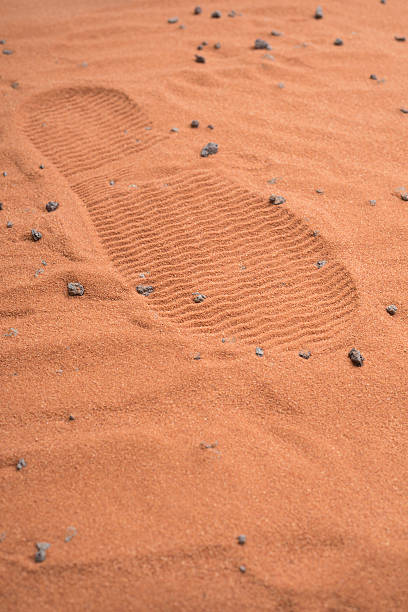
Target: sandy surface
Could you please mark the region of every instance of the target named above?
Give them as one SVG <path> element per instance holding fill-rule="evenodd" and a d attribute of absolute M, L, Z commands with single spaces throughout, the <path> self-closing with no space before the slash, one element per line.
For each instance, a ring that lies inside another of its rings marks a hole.
<path fill-rule="evenodd" d="M 313 19 L 315 4 L 306 0 L 255 0 L 234 5 L 207 3 L 197 16 L 192 2 L 2 0 L 0 56 L 0 186 L 1 286 L 0 610 L 156 610 L 403 611 L 408 609 L 407 441 L 408 205 L 399 194 L 408 187 L 407 158 L 408 100 L 408 43 L 393 39 L 408 34 L 407 0 L 331 0 L 323 5 L 324 19 Z M 51 544 L 42 563 L 35 563 L 36 541 Z M 365 358 L 363 367 L 354 367 L 347 354 L 355 346 Z M 203 159 L 199 152 L 209 141 L 219 144 L 219 153 Z M 85 288 L 84 296 L 68 297 L 68 282 L 80 282 Z M 254 50 L 255 38 L 267 40 L 272 50 Z M 155 287 L 147 298 L 135 291 L 138 284 Z M 270 194 L 286 197 L 285 205 L 269 205 Z M 44 210 L 48 200 L 60 202 L 54 213 Z M 43 233 L 40 241 L 32 241 L 32 228 Z M 194 62 L 195 52 L 206 57 L 205 65 Z M 393 317 L 385 311 L 391 303 L 399 308 Z M 206 295 L 204 302 L 194 303 L 195 292 Z M 299 357 L 299 350 L 312 352 L 308 360 Z M 221 19 L 209 17 L 218 8 Z"/>

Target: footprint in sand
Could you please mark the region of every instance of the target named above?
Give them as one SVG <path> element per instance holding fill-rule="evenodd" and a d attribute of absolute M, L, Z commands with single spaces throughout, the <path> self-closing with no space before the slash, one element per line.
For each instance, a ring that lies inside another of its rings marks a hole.
<path fill-rule="evenodd" d="M 110 89 L 83 87 L 51 91 L 34 98 L 25 108 L 25 131 L 35 146 L 55 164 L 84 203 L 112 260 L 126 278 L 136 286 L 147 282 L 156 289 L 146 298 L 166 318 L 190 332 L 232 336 L 249 343 L 262 343 L 263 347 L 285 346 L 289 348 L 331 342 L 347 331 L 349 322 L 357 306 L 357 292 L 351 276 L 343 266 L 334 260 L 324 240 L 285 207 L 272 206 L 263 198 L 207 171 L 195 170 L 168 177 L 166 183 L 155 181 L 135 187 L 132 183 L 132 168 L 139 153 L 163 139 L 150 130 L 151 124 L 141 108 L 123 93 Z M 196 292 L 205 294 L 206 299 L 197 305 L 192 298 Z M 115 181 L 111 181 L 112 158 L 116 164 Z M 77 174 L 89 171 L 88 180 L 80 180 Z M 328 262 L 320 270 L 315 263 L 323 260 Z"/>

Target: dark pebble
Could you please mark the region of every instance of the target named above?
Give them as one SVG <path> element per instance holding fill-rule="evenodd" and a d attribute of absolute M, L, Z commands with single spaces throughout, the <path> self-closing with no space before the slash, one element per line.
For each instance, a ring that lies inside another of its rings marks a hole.
<path fill-rule="evenodd" d="M 211 142 L 210 141 L 201 151 L 201 157 L 208 157 L 208 156 L 216 154 L 218 151 L 218 144 Z"/>
<path fill-rule="evenodd" d="M 67 285 L 68 295 L 71 296 L 81 296 L 83 295 L 85 291 L 83 285 L 79 283 L 75 282 L 68 282 Z"/>
<path fill-rule="evenodd" d="M 206 46 L 208 46 L 208 42 L 206 41 L 204 41 L 201 43 L 203 47 Z"/>
<path fill-rule="evenodd" d="M 16 466 L 17 471 L 18 470 L 22 470 L 21 469 L 27 466 L 26 462 L 23 458 L 19 460 Z"/>
<path fill-rule="evenodd" d="M 316 230 L 313 230 L 312 232 L 312 236 L 315 237 L 319 236 L 320 234 L 320 232 Z"/>
<path fill-rule="evenodd" d="M 145 297 L 149 296 L 154 290 L 154 287 L 152 286 L 138 285 L 136 288 L 136 290 L 139 294 L 144 296 Z"/>
<path fill-rule="evenodd" d="M 13 82 L 12 81 L 11 86 L 13 89 L 17 89 L 19 87 L 19 83 L 17 82 Z"/>
<path fill-rule="evenodd" d="M 7 228 L 11 228 L 13 227 L 13 223 L 10 221 L 8 221 L 7 224 Z"/>
<path fill-rule="evenodd" d="M 298 354 L 300 357 L 307 360 L 308 359 L 311 357 L 311 352 L 309 351 L 300 351 Z"/>
<path fill-rule="evenodd" d="M 408 193 L 401 193 L 401 196 L 400 196 L 402 200 L 408 202 Z"/>
<path fill-rule="evenodd" d="M 196 303 L 202 303 L 206 298 L 207 297 L 203 294 L 198 293 L 194 295 L 193 300 Z"/>
<path fill-rule="evenodd" d="M 169 18 L 168 21 L 169 24 L 174 24 L 178 22 L 179 20 L 179 18 L 177 17 L 171 17 L 173 18 Z"/>
<path fill-rule="evenodd" d="M 365 359 L 362 355 L 360 351 L 354 348 L 353 348 L 349 351 L 348 355 L 353 364 L 354 365 L 361 368 Z"/>
<path fill-rule="evenodd" d="M 68 420 L 70 421 L 74 421 L 75 419 L 76 418 L 72 415 L 69 415 Z"/>
<path fill-rule="evenodd" d="M 380 0 L 380 3 L 385 5 L 386 4 L 386 0 Z"/>
<path fill-rule="evenodd" d="M 3 204 L 4 203 L 0 202 L 0 210 L 3 210 Z"/>
<path fill-rule="evenodd" d="M 179 132 L 179 129 L 174 127 L 170 129 L 170 132 L 177 133 Z"/>
<path fill-rule="evenodd" d="M 282 33 L 278 31 L 274 30 L 272 30 L 271 33 L 272 36 L 278 37 L 282 36 Z"/>
<path fill-rule="evenodd" d="M 316 19 L 322 19 L 323 17 L 323 10 L 321 6 L 318 6 L 316 9 L 314 17 Z"/>
<path fill-rule="evenodd" d="M 42 237 L 42 233 L 37 230 L 33 229 L 31 230 L 31 234 L 33 241 L 39 241 Z"/>
<path fill-rule="evenodd" d="M 214 44 L 214 48 L 216 49 L 220 49 L 221 48 L 221 44 L 222 43 L 218 42 Z"/>
<path fill-rule="evenodd" d="M 228 18 L 229 17 L 233 18 L 237 16 L 237 14 L 235 10 L 231 10 L 228 14 Z"/>
<path fill-rule="evenodd" d="M 222 15 L 220 11 L 215 11 L 211 14 L 211 18 L 221 18 Z"/>
<path fill-rule="evenodd" d="M 338 38 L 336 38 L 333 44 L 336 46 L 342 46 L 344 44 L 342 39 Z"/>
<path fill-rule="evenodd" d="M 244 545 L 246 542 L 246 536 L 244 535 L 239 535 L 237 538 L 238 544 L 240 545 Z"/>
<path fill-rule="evenodd" d="M 0 44 L 2 45 L 6 44 L 6 40 L 4 39 L 0 39 Z"/>
<path fill-rule="evenodd" d="M 7 177 L 7 171 L 3 171 L 3 176 L 6 177 Z"/>
<path fill-rule="evenodd" d="M 202 56 L 195 54 L 195 61 L 198 63 L 206 63 L 206 60 L 204 56 Z"/>
<path fill-rule="evenodd" d="M 210 124 L 206 127 L 209 127 L 207 128 L 213 130 L 214 129 L 214 125 Z"/>
<path fill-rule="evenodd" d="M 52 212 L 56 210 L 59 206 L 59 203 L 55 201 L 49 201 L 46 205 L 46 209 L 48 212 Z"/>
<path fill-rule="evenodd" d="M 393 304 L 386 307 L 386 310 L 391 316 L 395 315 L 397 311 L 397 307 Z"/>
<path fill-rule="evenodd" d="M 326 260 L 320 260 L 316 263 L 316 267 L 319 269 L 321 268 L 327 263 Z"/>
<path fill-rule="evenodd" d="M 201 14 L 202 12 L 202 8 L 200 6 L 196 6 L 194 10 L 194 14 L 197 15 Z"/>
<path fill-rule="evenodd" d="M 408 109 L 403 107 L 399 109 L 401 110 L 400 111 L 404 114 L 408 114 Z"/>
<path fill-rule="evenodd" d="M 37 550 L 37 552 L 35 554 L 35 562 L 37 563 L 41 563 L 45 561 L 46 557 L 46 550 Z"/>
<path fill-rule="evenodd" d="M 375 206 L 376 204 L 376 200 L 374 199 L 372 200 L 369 201 L 369 202 L 371 206 Z"/>
<path fill-rule="evenodd" d="M 114 186 L 115 185 L 115 181 L 114 180 L 110 180 L 109 182 L 110 186 Z"/>
<path fill-rule="evenodd" d="M 406 41 L 406 37 L 404 36 L 394 36 L 394 39 L 399 42 L 404 42 Z M 4 54 L 4 51 L 3 52 Z"/>
<path fill-rule="evenodd" d="M 256 39 L 254 45 L 254 49 L 265 49 L 269 50 L 272 48 L 267 41 L 260 39 Z"/>
<path fill-rule="evenodd" d="M 262 357 L 264 356 L 264 350 L 262 348 L 258 347 L 256 347 L 255 352 L 257 356 Z"/>
<path fill-rule="evenodd" d="M 39 168 L 42 169 L 46 168 L 45 167 L 44 164 L 40 164 Z"/>
<path fill-rule="evenodd" d="M 5 49 L 1 52 L 5 55 L 11 55 L 15 52 L 13 50 Z"/>
<path fill-rule="evenodd" d="M 371 74 L 369 78 L 372 80 L 378 80 L 377 76 L 375 74 Z"/>
<path fill-rule="evenodd" d="M 198 128 L 199 126 L 199 121 L 197 120 L 192 120 L 191 125 L 192 128 Z"/>
<path fill-rule="evenodd" d="M 201 357 L 200 353 L 198 353 L 192 358 L 195 360 L 200 360 L 201 358 Z"/>
<path fill-rule="evenodd" d="M 241 565 L 240 567 L 239 565 L 239 571 L 242 573 L 246 573 L 246 567 L 245 565 Z"/>
<path fill-rule="evenodd" d="M 324 194 L 324 191 L 320 189 L 316 189 L 316 193 L 320 194 Z"/>
<path fill-rule="evenodd" d="M 202 50 L 203 48 L 203 46 L 202 45 L 198 45 L 197 48 L 197 50 Z"/>
<path fill-rule="evenodd" d="M 275 195 L 271 195 L 269 199 L 269 201 L 271 204 L 278 205 L 283 204 L 287 201 L 286 200 L 283 196 Z"/>

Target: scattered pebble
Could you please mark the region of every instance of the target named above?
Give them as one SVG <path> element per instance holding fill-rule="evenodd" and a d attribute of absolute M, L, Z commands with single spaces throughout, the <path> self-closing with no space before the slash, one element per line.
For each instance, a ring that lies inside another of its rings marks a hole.
<path fill-rule="evenodd" d="M 4 203 L 0 202 L 0 210 L 3 210 L 3 204 Z"/>
<path fill-rule="evenodd" d="M 204 56 L 202 56 L 195 54 L 195 61 L 198 63 L 206 63 L 206 60 Z"/>
<path fill-rule="evenodd" d="M 42 260 L 41 263 L 43 266 L 47 266 L 47 262 L 44 260 Z"/>
<path fill-rule="evenodd" d="M 50 544 L 45 542 L 38 542 L 40 543 L 36 543 L 37 551 L 35 555 L 35 562 L 38 563 L 45 561 L 48 548 L 50 547 Z"/>
<path fill-rule="evenodd" d="M 12 82 L 11 85 L 12 88 L 15 89 L 19 88 L 19 82 Z"/>
<path fill-rule="evenodd" d="M 203 48 L 203 46 L 202 45 L 198 45 L 197 48 L 197 50 L 202 50 Z"/>
<path fill-rule="evenodd" d="M 401 197 L 402 200 L 408 202 L 408 193 L 401 193 L 400 197 Z"/>
<path fill-rule="evenodd" d="M 46 209 L 48 212 L 52 212 L 56 210 L 59 206 L 59 203 L 55 201 L 49 201 L 46 205 Z"/>
<path fill-rule="evenodd" d="M 85 291 L 83 285 L 79 283 L 75 282 L 68 282 L 67 285 L 68 295 L 71 296 L 81 296 L 83 295 Z"/>
<path fill-rule="evenodd" d="M 408 108 L 401 107 L 400 110 L 403 114 L 408 114 Z"/>
<path fill-rule="evenodd" d="M 37 230 L 33 229 L 31 230 L 31 234 L 33 241 L 39 241 L 42 237 L 42 233 Z"/>
<path fill-rule="evenodd" d="M 6 532 L 4 532 L 0 534 L 0 543 L 4 541 L 6 537 Z"/>
<path fill-rule="evenodd" d="M 208 297 L 203 294 L 199 293 L 195 293 L 194 295 L 193 293 L 193 301 L 196 303 L 201 303 Z"/>
<path fill-rule="evenodd" d="M 239 567 L 239 571 L 242 573 L 246 573 L 246 566 L 244 565 L 240 565 Z"/>
<path fill-rule="evenodd" d="M 173 18 L 169 18 L 168 21 L 169 24 L 174 24 L 178 22 L 179 20 L 179 18 L 177 17 L 171 17 Z"/>
<path fill-rule="evenodd" d="M 40 169 L 44 169 L 45 168 L 44 164 L 40 164 L 39 167 Z"/>
<path fill-rule="evenodd" d="M 244 545 L 246 542 L 246 536 L 244 535 L 239 535 L 237 538 L 238 544 L 240 545 Z"/>
<path fill-rule="evenodd" d="M 109 185 L 114 186 L 115 185 L 115 181 L 114 180 L 110 180 L 109 183 Z"/>
<path fill-rule="evenodd" d="M 233 17 L 237 16 L 237 14 L 235 10 L 231 10 L 228 14 L 228 17 L 235 18 Z"/>
<path fill-rule="evenodd" d="M 286 200 L 283 196 L 275 195 L 271 195 L 269 198 L 269 202 L 272 204 L 277 205 L 283 204 L 287 201 Z"/>
<path fill-rule="evenodd" d="M 342 46 L 344 44 L 342 39 L 338 38 L 336 38 L 333 44 L 336 46 Z"/>
<path fill-rule="evenodd" d="M 372 80 L 378 80 L 378 78 L 375 74 L 371 74 L 369 78 Z"/>
<path fill-rule="evenodd" d="M 195 360 L 200 360 L 201 358 L 201 357 L 200 353 L 198 353 L 192 358 Z"/>
<path fill-rule="evenodd" d="M 354 348 L 353 348 L 349 351 L 348 355 L 353 364 L 354 365 L 361 368 L 365 359 L 362 355 L 360 351 Z"/>
<path fill-rule="evenodd" d="M 138 285 L 136 288 L 136 290 L 139 294 L 144 296 L 145 297 L 149 296 L 154 290 L 154 287 L 152 286 Z"/>
<path fill-rule="evenodd" d="M 81 67 L 86 68 L 88 67 L 88 63 L 85 61 L 84 60 L 81 64 Z"/>
<path fill-rule="evenodd" d="M 399 42 L 404 42 L 406 41 L 406 37 L 404 36 L 394 36 L 394 39 Z M 4 54 L 4 51 L 3 52 Z"/>
<path fill-rule="evenodd" d="M 8 221 L 7 224 L 7 228 L 11 228 L 13 227 L 13 223 L 10 221 Z"/>
<path fill-rule="evenodd" d="M 170 132 L 174 133 L 178 133 L 179 131 L 179 129 L 175 127 L 174 127 L 170 129 Z"/>
<path fill-rule="evenodd" d="M 209 127 L 207 128 L 213 130 L 214 129 L 214 125 L 210 124 L 206 127 Z"/>
<path fill-rule="evenodd" d="M 221 48 L 221 44 L 222 43 L 218 42 L 214 44 L 214 48 L 216 49 L 220 49 Z"/>
<path fill-rule="evenodd" d="M 4 39 L 0 39 L 0 44 L 2 45 L 6 44 L 6 40 Z"/>
<path fill-rule="evenodd" d="M 192 120 L 191 123 L 191 127 L 194 128 L 198 128 L 199 126 L 199 121 L 197 120 Z"/>
<path fill-rule="evenodd" d="M 7 177 L 7 171 L 3 171 L 3 176 L 6 177 Z"/>
<path fill-rule="evenodd" d="M 267 59 L 271 61 L 275 61 L 273 60 L 275 59 L 273 55 L 266 53 L 268 54 L 263 55 L 263 58 Z"/>
<path fill-rule="evenodd" d="M 282 32 L 280 32 L 276 30 L 272 30 L 271 33 L 272 36 L 278 37 L 282 36 Z"/>
<path fill-rule="evenodd" d="M 319 269 L 323 267 L 325 264 L 326 266 L 327 261 L 325 260 L 320 260 L 316 263 L 316 267 Z"/>
<path fill-rule="evenodd" d="M 222 16 L 221 12 L 217 10 L 218 11 L 214 11 L 211 15 L 211 18 L 221 18 Z"/>
<path fill-rule="evenodd" d="M 386 311 L 392 316 L 394 316 L 395 315 L 397 311 L 397 307 L 393 304 L 386 306 Z"/>
<path fill-rule="evenodd" d="M 202 13 L 202 8 L 200 6 L 196 6 L 194 10 L 194 15 L 198 15 Z"/>
<path fill-rule="evenodd" d="M 320 189 L 316 189 L 316 193 L 320 194 L 324 194 L 324 191 Z"/>
<path fill-rule="evenodd" d="M 69 526 L 66 530 L 66 535 L 64 539 L 65 542 L 67 543 L 71 541 L 73 537 L 77 535 L 77 530 L 75 527 Z"/>
<path fill-rule="evenodd" d="M 216 441 L 216 442 L 207 444 L 209 443 L 201 442 L 200 444 L 200 448 L 205 449 L 210 449 L 215 448 L 218 446 L 218 442 Z"/>
<path fill-rule="evenodd" d="M 71 414 L 70 416 L 69 414 L 68 420 L 70 421 L 74 421 L 75 419 L 75 417 Z"/>
<path fill-rule="evenodd" d="M 264 350 L 262 348 L 258 347 L 256 347 L 255 352 L 257 356 L 262 357 L 264 356 Z"/>
<path fill-rule="evenodd" d="M 203 47 L 206 46 L 208 46 L 208 41 L 204 41 L 201 43 Z"/>
<path fill-rule="evenodd" d="M 22 469 L 27 465 L 25 460 L 22 457 L 18 462 L 16 466 L 16 469 L 20 471 Z"/>
<path fill-rule="evenodd" d="M 269 50 L 272 48 L 267 41 L 260 39 L 256 39 L 254 45 L 254 49 L 265 49 Z"/>
<path fill-rule="evenodd" d="M 321 6 L 318 6 L 316 9 L 314 17 L 316 19 L 322 19 L 323 17 L 323 10 Z"/>
<path fill-rule="evenodd" d="M 13 50 L 5 49 L 1 52 L 5 55 L 11 55 L 15 52 Z"/>
<path fill-rule="evenodd" d="M 285 86 L 283 82 L 279 82 L 281 83 L 278 83 L 278 87 L 281 89 L 283 89 Z"/>
<path fill-rule="evenodd" d="M 376 206 L 376 201 L 377 200 L 373 199 L 369 201 L 369 204 L 372 206 Z"/>
<path fill-rule="evenodd" d="M 211 142 L 204 147 L 203 148 L 200 153 L 201 157 L 208 157 L 208 156 L 216 154 L 218 151 L 218 144 Z"/>
<path fill-rule="evenodd" d="M 308 359 L 311 357 L 311 352 L 309 351 L 300 351 L 298 354 L 300 357 L 307 360 Z"/>

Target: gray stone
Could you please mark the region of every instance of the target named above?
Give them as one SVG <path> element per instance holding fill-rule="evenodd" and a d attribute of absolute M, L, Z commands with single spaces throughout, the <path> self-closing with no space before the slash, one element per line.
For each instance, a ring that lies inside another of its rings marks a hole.
<path fill-rule="evenodd" d="M 399 42 L 404 42 L 406 41 L 406 37 L 405 36 L 401 36 L 397 35 L 398 36 L 394 36 L 394 39 Z"/>
<path fill-rule="evenodd" d="M 216 154 L 218 151 L 218 144 L 211 142 L 210 141 L 201 151 L 201 157 L 208 157 L 208 156 Z"/>
<path fill-rule="evenodd" d="M 31 229 L 31 234 L 33 241 L 37 241 L 41 240 L 42 236 L 42 233 L 35 229 Z"/>
<path fill-rule="evenodd" d="M 271 195 L 269 199 L 269 203 L 271 204 L 278 205 L 283 204 L 287 201 L 286 200 L 283 196 L 275 195 Z"/>
<path fill-rule="evenodd" d="M 145 297 L 149 296 L 154 290 L 154 287 L 152 286 L 142 285 L 138 285 L 136 288 L 137 293 L 144 296 Z"/>
<path fill-rule="evenodd" d="M 55 201 L 50 201 L 46 204 L 46 208 L 47 212 L 52 212 L 56 210 L 59 206 L 59 203 Z"/>
<path fill-rule="evenodd" d="M 256 347 L 255 352 L 257 356 L 262 357 L 264 356 L 264 350 L 262 348 L 258 347 Z"/>
<path fill-rule="evenodd" d="M 196 6 L 194 10 L 194 15 L 198 15 L 202 13 L 202 8 L 200 6 Z"/>
<path fill-rule="evenodd" d="M 309 351 L 300 351 L 298 354 L 300 357 L 307 360 L 308 359 L 311 357 L 311 352 Z"/>
<path fill-rule="evenodd" d="M 323 267 L 325 264 L 326 266 L 327 261 L 325 260 L 320 260 L 316 263 L 316 267 L 319 269 Z"/>
<path fill-rule="evenodd" d="M 400 196 L 402 200 L 407 202 L 408 200 L 408 193 L 401 193 L 401 195 Z"/>
<path fill-rule="evenodd" d="M 240 565 L 239 567 L 239 571 L 242 573 L 246 573 L 246 566 L 244 565 Z"/>
<path fill-rule="evenodd" d="M 194 295 L 193 293 L 193 301 L 196 303 L 201 303 L 208 297 L 203 294 L 199 293 L 195 293 Z"/>
<path fill-rule="evenodd" d="M 199 126 L 199 121 L 197 120 L 192 120 L 191 125 L 192 128 L 198 128 Z"/>
<path fill-rule="evenodd" d="M 240 545 L 244 545 L 246 542 L 246 536 L 244 535 L 239 535 L 237 538 L 238 544 Z"/>
<path fill-rule="evenodd" d="M 178 22 L 179 20 L 179 18 L 177 17 L 171 17 L 173 18 L 169 18 L 168 21 L 169 24 L 174 24 Z"/>
<path fill-rule="evenodd" d="M 408 114 L 408 108 L 402 107 L 401 106 L 400 111 L 404 114 Z"/>
<path fill-rule="evenodd" d="M 211 15 L 211 18 L 221 18 L 222 15 L 220 11 L 216 10 L 218 11 L 214 11 Z"/>
<path fill-rule="evenodd" d="M 16 466 L 16 469 L 20 471 L 22 469 L 27 465 L 25 460 L 22 457 L 18 462 Z"/>
<path fill-rule="evenodd" d="M 254 45 L 254 49 L 264 49 L 269 50 L 272 48 L 267 41 L 260 39 L 256 39 Z"/>
<path fill-rule="evenodd" d="M 397 307 L 393 304 L 386 306 L 386 311 L 392 316 L 394 316 L 397 312 Z"/>
<path fill-rule="evenodd" d="M 338 38 L 336 38 L 333 44 L 336 46 L 342 46 L 344 44 L 342 39 Z"/>
<path fill-rule="evenodd" d="M 206 63 L 206 60 L 204 56 L 202 56 L 195 54 L 195 61 L 198 63 L 204 63 L 202 64 Z"/>
<path fill-rule="evenodd" d="M 316 9 L 314 17 L 316 19 L 322 19 L 323 17 L 323 10 L 321 6 L 318 6 Z"/>
<path fill-rule="evenodd" d="M 277 30 L 272 30 L 271 33 L 272 36 L 278 37 L 282 36 L 282 32 L 276 31 Z"/>
<path fill-rule="evenodd" d="M 352 348 L 349 352 L 348 356 L 352 362 L 356 367 L 362 367 L 365 359 L 362 355 L 360 351 L 354 348 Z"/>
<path fill-rule="evenodd" d="M 67 285 L 68 295 L 71 296 L 81 296 L 83 295 L 85 291 L 83 285 L 77 282 L 68 282 Z"/>

